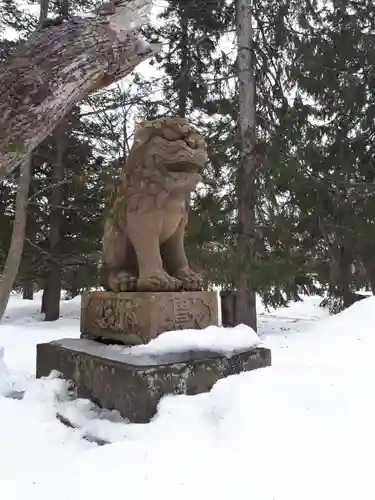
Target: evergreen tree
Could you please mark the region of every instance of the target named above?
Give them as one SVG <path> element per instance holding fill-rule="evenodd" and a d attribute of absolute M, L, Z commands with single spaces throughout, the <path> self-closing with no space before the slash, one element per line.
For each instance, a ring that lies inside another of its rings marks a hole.
<path fill-rule="evenodd" d="M 305 29 L 306 35 L 297 37 L 299 55 L 293 67 L 291 75 L 299 90 L 300 98 L 296 112 L 304 124 L 303 151 L 304 155 L 298 181 L 295 188 L 295 203 L 304 215 L 306 225 L 313 229 L 315 249 L 324 252 L 319 254 L 318 279 L 336 301 L 335 310 L 350 305 L 354 299 L 353 292 L 364 284 L 363 275 L 357 271 L 364 265 L 368 282 L 373 283 L 374 217 L 374 190 L 372 123 L 374 117 L 373 92 L 375 43 L 374 6 L 366 1 L 355 2 L 345 1 L 333 1 L 331 7 L 319 5 L 307 10 L 299 21 Z M 307 98 L 311 104 L 306 106 Z"/>

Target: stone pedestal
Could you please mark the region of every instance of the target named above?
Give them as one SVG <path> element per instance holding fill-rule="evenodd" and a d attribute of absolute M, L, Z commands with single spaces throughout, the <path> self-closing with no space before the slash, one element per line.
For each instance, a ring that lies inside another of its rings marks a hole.
<path fill-rule="evenodd" d="M 82 338 L 91 339 L 99 339 L 129 345 L 147 343 L 162 332 L 180 329 L 202 329 L 212 325 L 218 325 L 218 300 L 216 292 L 157 292 L 153 293 L 143 292 L 126 292 L 122 293 L 104 292 L 87 292 L 82 295 L 81 328 Z"/>
<path fill-rule="evenodd" d="M 165 394 L 187 394 L 191 395 L 209 391 L 218 380 L 230 375 L 271 365 L 271 351 L 262 347 L 235 354 L 228 358 L 214 351 L 194 351 L 153 355 L 135 354 L 129 349 L 121 349 L 85 339 L 67 339 L 37 345 L 37 377 L 48 376 L 53 369 L 59 371 L 64 378 L 74 382 L 77 396 L 89 399 L 103 408 L 118 410 L 122 416 L 133 422 L 144 423 L 149 421 L 156 412 L 158 402 Z"/>

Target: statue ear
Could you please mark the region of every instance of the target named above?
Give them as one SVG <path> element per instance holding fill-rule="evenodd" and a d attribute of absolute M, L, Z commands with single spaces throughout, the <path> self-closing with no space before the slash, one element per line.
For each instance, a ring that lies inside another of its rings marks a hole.
<path fill-rule="evenodd" d="M 135 131 L 134 144 L 137 145 L 146 143 L 150 138 L 152 129 L 148 124 L 147 122 L 140 122 L 136 127 Z"/>
<path fill-rule="evenodd" d="M 143 144 L 149 141 L 150 138 L 155 135 L 160 135 L 160 133 L 155 133 L 155 129 L 161 129 L 164 123 L 163 118 L 158 120 L 152 120 L 148 121 L 148 120 L 140 122 L 136 127 L 135 132 L 135 136 L 134 141 L 135 145 Z"/>

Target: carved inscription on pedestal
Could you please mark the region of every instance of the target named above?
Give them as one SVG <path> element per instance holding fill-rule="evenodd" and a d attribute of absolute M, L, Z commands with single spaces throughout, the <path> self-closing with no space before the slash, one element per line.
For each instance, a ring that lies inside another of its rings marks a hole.
<path fill-rule="evenodd" d="M 83 295 L 82 301 L 81 324 L 81 333 L 86 337 L 95 338 L 102 337 L 113 340 L 128 343 L 146 343 L 163 332 L 178 329 L 199 329 L 218 324 L 218 308 L 216 292 L 184 292 L 178 293 L 170 292 L 144 293 L 130 292 L 123 293 L 103 292 L 90 292 Z"/>
<path fill-rule="evenodd" d="M 120 332 L 137 333 L 140 325 L 140 305 L 133 299 L 102 299 L 98 297 L 92 297 L 87 306 L 86 312 L 88 321 L 100 330 L 111 330 Z"/>
<path fill-rule="evenodd" d="M 144 333 L 150 330 L 150 319 L 147 315 L 143 314 L 144 302 L 137 294 L 118 294 L 103 292 L 93 292 L 84 295 L 82 300 L 81 325 L 81 333 L 93 338 L 100 337 L 116 340 L 127 343 L 139 343 L 143 341 Z"/>
<path fill-rule="evenodd" d="M 215 314 L 215 308 L 211 298 L 207 296 L 206 300 L 193 296 L 197 294 L 171 294 L 162 301 L 158 302 L 157 307 L 159 316 L 157 321 L 163 331 L 182 329 L 201 329 L 213 324 L 217 324 L 217 319 L 212 318 Z"/>

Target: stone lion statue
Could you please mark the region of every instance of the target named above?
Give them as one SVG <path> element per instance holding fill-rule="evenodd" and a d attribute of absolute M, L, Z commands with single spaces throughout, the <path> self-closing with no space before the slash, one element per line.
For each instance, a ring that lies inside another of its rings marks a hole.
<path fill-rule="evenodd" d="M 156 291 L 203 290 L 203 277 L 190 269 L 184 248 L 184 235 L 188 217 L 190 195 L 201 178 L 200 172 L 208 161 L 205 141 L 185 119 L 177 118 L 164 118 L 159 120 L 141 122 L 136 128 L 134 143 L 123 170 L 121 180 L 105 223 L 103 242 L 102 269 L 102 283 L 105 288 L 114 292 L 127 291 Z"/>

